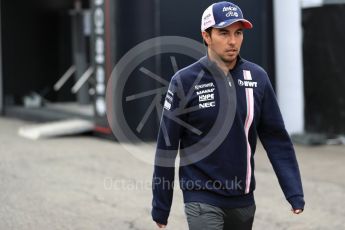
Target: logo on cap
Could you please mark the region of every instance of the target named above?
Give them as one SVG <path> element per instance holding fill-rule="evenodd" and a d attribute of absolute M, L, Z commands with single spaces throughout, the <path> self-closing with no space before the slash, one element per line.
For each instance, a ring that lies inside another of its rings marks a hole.
<path fill-rule="evenodd" d="M 223 10 L 223 12 L 227 12 L 226 15 L 226 17 L 237 17 L 239 16 L 238 12 L 235 12 L 238 10 L 237 7 L 229 6 L 228 7 L 224 7 Z"/>
<path fill-rule="evenodd" d="M 212 15 L 210 13 L 208 14 L 204 17 L 204 21 L 205 20 L 211 19 L 210 18 Z"/>
<path fill-rule="evenodd" d="M 238 17 L 239 16 L 237 12 L 229 11 L 226 15 L 226 17 Z"/>
<path fill-rule="evenodd" d="M 223 10 L 223 12 L 232 11 L 237 11 L 237 8 L 232 6 L 227 6 L 229 7 L 224 7 Z"/>

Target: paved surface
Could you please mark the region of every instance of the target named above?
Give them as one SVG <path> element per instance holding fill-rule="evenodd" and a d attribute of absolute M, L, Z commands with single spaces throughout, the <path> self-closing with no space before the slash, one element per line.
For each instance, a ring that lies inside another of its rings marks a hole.
<path fill-rule="evenodd" d="M 125 230 L 129 229 L 148 230 L 156 229 L 150 217 L 151 199 L 150 183 L 152 172 L 152 165 L 143 162 L 124 150 L 122 146 L 116 143 L 92 137 L 67 137 L 35 141 L 22 138 L 17 135 L 18 129 L 29 124 L 22 121 L 0 118 L 0 229 L 32 230 L 51 229 L 72 229 L 93 230 L 104 229 Z M 289 205 L 285 200 L 264 151 L 259 146 L 256 156 L 256 170 L 257 188 L 256 193 L 257 210 L 254 229 L 259 230 L 301 229 L 340 230 L 345 229 L 345 166 L 345 147 L 339 146 L 326 146 L 311 148 L 296 146 L 305 190 L 306 206 L 305 212 L 298 216 L 291 214 Z M 184 215 L 181 192 L 176 188 L 168 229 L 179 230 L 186 230 L 187 226 Z M 152 151 L 147 147 L 141 147 L 143 151 Z"/>

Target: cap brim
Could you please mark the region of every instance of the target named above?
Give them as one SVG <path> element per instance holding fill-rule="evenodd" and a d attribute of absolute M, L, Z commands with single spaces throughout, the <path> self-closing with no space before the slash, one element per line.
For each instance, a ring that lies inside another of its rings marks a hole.
<path fill-rule="evenodd" d="M 253 27 L 252 23 L 245 19 L 232 19 L 225 21 L 217 24 L 212 27 L 217 28 L 223 28 L 228 26 L 234 23 L 238 22 L 242 22 L 244 28 L 247 29 L 252 29 Z"/>

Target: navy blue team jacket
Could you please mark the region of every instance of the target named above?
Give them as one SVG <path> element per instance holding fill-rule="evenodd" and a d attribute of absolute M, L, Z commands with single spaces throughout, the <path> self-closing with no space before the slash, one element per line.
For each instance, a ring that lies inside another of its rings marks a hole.
<path fill-rule="evenodd" d="M 226 208 L 235 208 L 248 206 L 254 204 L 253 192 L 255 188 L 254 165 L 254 155 L 256 147 L 257 137 L 259 137 L 267 153 L 286 198 L 293 208 L 304 208 L 304 199 L 300 173 L 293 146 L 284 124 L 271 83 L 265 71 L 257 65 L 239 57 L 235 66 L 227 76 L 206 56 L 193 64 L 179 71 L 172 77 L 165 100 L 158 137 L 152 187 L 153 191 L 152 212 L 153 221 L 166 225 L 169 215 L 173 197 L 174 167 L 175 158 L 179 150 L 181 160 L 179 168 L 179 186 L 182 190 L 185 203 L 190 202 L 200 202 Z"/>

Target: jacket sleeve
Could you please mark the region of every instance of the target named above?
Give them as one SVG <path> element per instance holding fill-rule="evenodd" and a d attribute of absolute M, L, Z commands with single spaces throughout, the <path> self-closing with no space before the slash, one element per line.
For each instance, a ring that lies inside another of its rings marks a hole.
<path fill-rule="evenodd" d="M 180 101 L 180 94 L 182 90 L 177 79 L 173 77 L 170 83 L 168 91 L 165 98 L 164 106 L 160 122 L 160 126 L 158 134 L 153 177 L 152 186 L 153 195 L 152 206 L 152 217 L 155 222 L 166 225 L 170 211 L 173 196 L 174 180 L 175 169 L 174 167 L 175 161 L 179 146 L 179 142 L 182 130 L 179 120 L 182 117 L 175 115 L 179 111 Z"/>
<path fill-rule="evenodd" d="M 293 209 L 304 209 L 304 197 L 300 173 L 295 151 L 288 133 L 287 133 L 279 107 L 271 83 L 266 75 L 267 79 L 261 109 L 260 122 L 258 126 L 258 135 L 267 153 L 269 158 L 285 196 L 291 205 Z"/>

